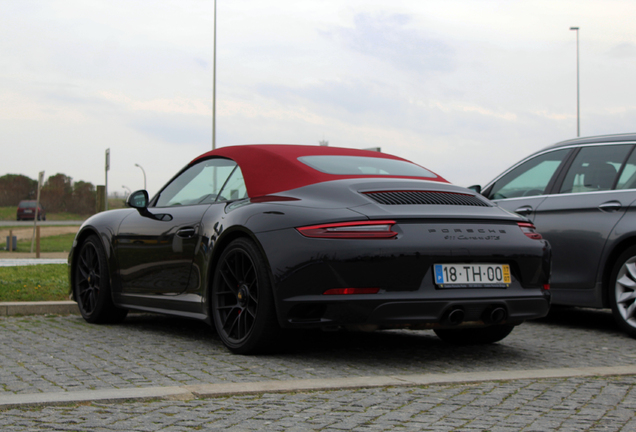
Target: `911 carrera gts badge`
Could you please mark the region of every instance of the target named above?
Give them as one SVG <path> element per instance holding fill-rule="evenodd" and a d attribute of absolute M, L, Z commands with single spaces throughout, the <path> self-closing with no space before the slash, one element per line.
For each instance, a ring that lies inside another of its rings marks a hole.
<path fill-rule="evenodd" d="M 500 240 L 500 234 L 506 234 L 506 230 L 502 229 L 477 229 L 471 228 L 465 229 L 456 228 L 450 229 L 446 228 L 440 229 L 431 228 L 427 230 L 430 233 L 441 233 L 446 234 L 443 238 L 446 240 L 485 240 L 487 241 Z"/>
<path fill-rule="evenodd" d="M 446 240 L 500 240 L 500 236 L 469 236 L 461 235 L 457 236 L 451 235 L 448 235 L 444 236 L 445 241 Z"/>
<path fill-rule="evenodd" d="M 457 228 L 451 229 L 435 229 L 431 228 L 427 230 L 430 233 L 435 233 L 439 232 L 444 233 L 452 233 L 457 234 L 466 233 L 471 234 L 475 233 L 480 234 L 505 234 L 507 230 L 499 229 L 461 229 Z"/>

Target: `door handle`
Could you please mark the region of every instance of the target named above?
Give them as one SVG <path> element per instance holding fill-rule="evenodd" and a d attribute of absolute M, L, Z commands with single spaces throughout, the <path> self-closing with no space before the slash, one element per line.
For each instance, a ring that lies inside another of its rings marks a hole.
<path fill-rule="evenodd" d="M 519 207 L 515 211 L 515 213 L 517 213 L 521 215 L 526 216 L 532 212 L 533 210 L 533 208 L 531 206 L 527 205 Z"/>
<path fill-rule="evenodd" d="M 194 228 L 190 227 L 188 228 L 184 228 L 177 231 L 176 234 L 178 237 L 185 238 L 190 238 L 194 236 L 196 232 Z"/>
<path fill-rule="evenodd" d="M 607 212 L 611 212 L 618 211 L 622 206 L 620 202 L 616 201 L 608 201 L 610 202 L 603 203 L 598 206 L 598 208 L 602 211 Z"/>

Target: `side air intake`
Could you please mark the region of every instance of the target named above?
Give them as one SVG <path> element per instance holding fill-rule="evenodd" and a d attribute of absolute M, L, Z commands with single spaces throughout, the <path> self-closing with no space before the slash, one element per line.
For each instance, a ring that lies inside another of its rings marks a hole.
<path fill-rule="evenodd" d="M 364 192 L 364 194 L 380 204 L 387 205 L 446 205 L 475 206 L 490 207 L 491 205 L 475 196 L 474 195 L 450 192 L 424 191 L 380 191 L 378 192 Z"/>

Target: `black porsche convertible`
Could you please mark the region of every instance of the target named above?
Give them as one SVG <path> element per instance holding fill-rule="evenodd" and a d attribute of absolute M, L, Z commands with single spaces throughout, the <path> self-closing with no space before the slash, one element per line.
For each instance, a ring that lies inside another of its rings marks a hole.
<path fill-rule="evenodd" d="M 271 348 L 286 328 L 338 328 L 367 330 L 400 328 L 433 329 L 439 337 L 452 343 L 491 343 L 503 339 L 522 321 L 545 316 L 549 308 L 550 246 L 527 220 L 506 212 L 471 190 L 452 185 L 435 173 L 402 158 L 378 152 L 332 147 L 284 145 L 247 145 L 220 148 L 197 157 L 168 182 L 152 200 L 144 190 L 131 193 L 127 203 L 130 208 L 99 213 L 85 221 L 76 236 L 69 258 L 71 291 L 85 320 L 92 323 L 113 323 L 125 319 L 128 309 L 202 319 L 215 327 L 224 344 L 234 353 L 253 353 Z"/>

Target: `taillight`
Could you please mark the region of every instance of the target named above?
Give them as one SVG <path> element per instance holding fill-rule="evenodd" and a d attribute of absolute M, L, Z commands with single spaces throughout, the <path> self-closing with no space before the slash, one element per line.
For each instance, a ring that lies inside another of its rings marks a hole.
<path fill-rule="evenodd" d="M 519 227 L 526 236 L 532 239 L 538 240 L 542 239 L 542 237 L 540 233 L 536 232 L 536 228 L 532 223 L 526 222 L 519 222 L 518 225 Z"/>
<path fill-rule="evenodd" d="M 397 232 L 393 231 L 392 228 L 396 223 L 395 221 L 367 221 L 355 222 L 335 223 L 296 228 L 304 236 L 314 238 L 365 239 L 382 239 L 393 238 L 397 236 Z"/>
<path fill-rule="evenodd" d="M 342 295 L 363 294 L 375 294 L 379 292 L 380 288 L 335 288 L 324 291 L 323 295 Z"/>

